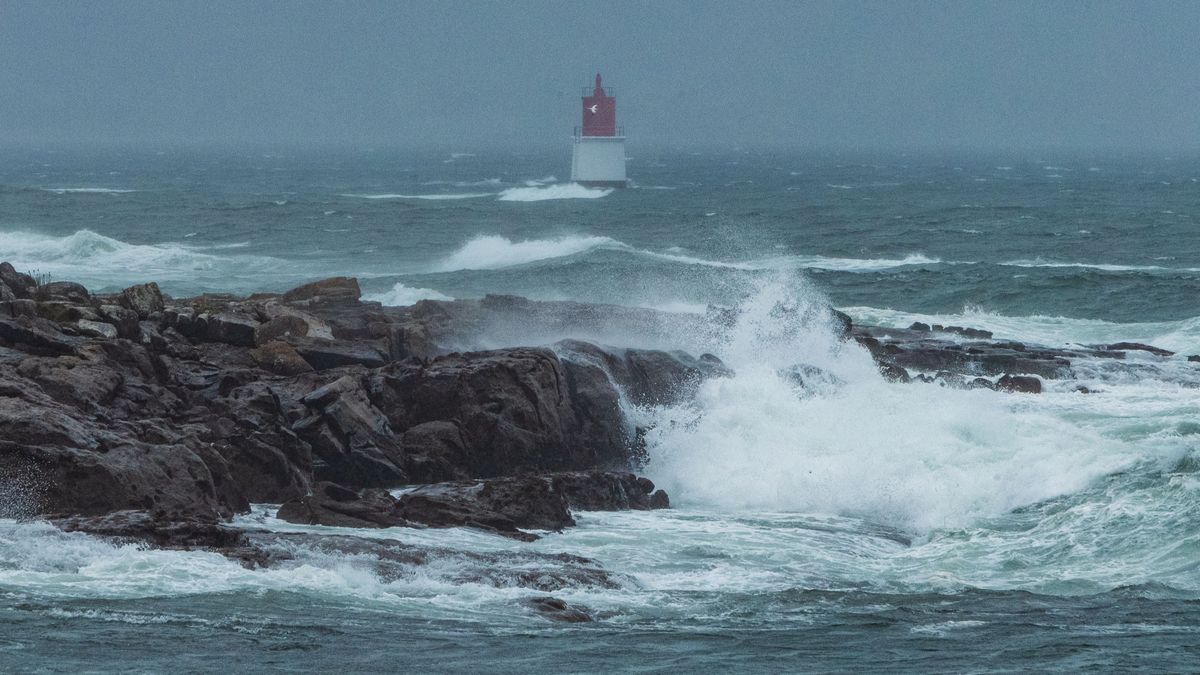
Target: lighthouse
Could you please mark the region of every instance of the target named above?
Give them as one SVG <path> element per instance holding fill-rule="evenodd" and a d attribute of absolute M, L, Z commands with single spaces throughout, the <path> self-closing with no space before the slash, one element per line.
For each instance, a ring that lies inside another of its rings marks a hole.
<path fill-rule="evenodd" d="M 582 100 L 582 125 L 576 128 L 574 135 L 571 180 L 587 187 L 627 187 L 623 130 L 616 126 L 616 99 L 602 87 L 601 74 L 596 74 L 594 87 L 590 90 L 584 89 Z"/>

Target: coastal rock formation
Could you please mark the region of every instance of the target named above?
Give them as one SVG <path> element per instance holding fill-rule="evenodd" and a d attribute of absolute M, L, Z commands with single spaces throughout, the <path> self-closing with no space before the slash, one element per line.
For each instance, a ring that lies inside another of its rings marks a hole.
<path fill-rule="evenodd" d="M 645 510 L 669 507 L 669 501 L 665 492 L 655 489 L 652 482 L 629 473 L 591 471 L 531 475 L 423 485 L 403 493 L 397 499 L 381 489 L 353 490 L 330 483 L 319 483 L 310 494 L 283 504 L 278 513 L 279 518 L 290 522 L 345 527 L 388 527 L 422 525 L 432 527 L 470 526 L 524 539 L 536 539 L 521 529 L 559 530 L 576 524 L 569 510 Z"/>
<path fill-rule="evenodd" d="M 680 334 L 710 340 L 737 323 L 737 312 L 712 307 L 705 316 L 491 295 L 480 300 L 424 301 L 402 309 L 360 301 L 358 281 L 345 277 L 314 282 L 281 294 L 169 298 L 152 282 L 111 294 L 94 294 L 71 282 L 44 283 L 0 263 L 0 517 L 53 516 L 61 527 L 149 541 L 159 546 L 224 546 L 230 536 L 221 524 L 253 503 L 284 503 L 279 517 L 297 522 L 359 527 L 468 525 L 527 539 L 524 529 L 556 530 L 573 524 L 572 510 L 664 508 L 669 501 L 649 480 L 626 473 L 644 450 L 621 406 L 669 406 L 690 400 L 703 380 L 732 374 L 716 356 L 661 349 L 604 347 L 564 336 L 584 334 L 614 338 L 644 330 L 649 342 Z M 827 321 L 834 331 L 868 349 L 888 379 L 1037 394 L 1047 379 L 1069 377 L 1075 358 L 1123 360 L 1129 350 L 1143 353 L 1131 363 L 1142 369 L 1172 353 L 1141 343 L 1121 342 L 1089 348 L 1052 349 L 996 339 L 980 329 L 918 325 L 905 329 L 857 326 L 837 311 L 785 309 L 799 321 Z M 785 373 L 800 388 L 840 384 L 818 369 L 800 362 Z M 513 343 L 523 329 L 550 347 L 480 348 Z M 385 489 L 417 484 L 396 498 Z"/>
<path fill-rule="evenodd" d="M 430 343 L 426 326 L 402 323 L 403 316 L 359 300 L 356 280 L 334 279 L 309 284 L 280 295 L 165 297 L 154 283 L 131 287 L 114 295 L 92 295 L 75 283 L 45 284 L 0 264 L 0 476 L 26 476 L 21 515 L 56 514 L 62 517 L 95 517 L 135 511 L 176 522 L 219 522 L 257 502 L 284 503 L 321 490 L 329 497 L 331 481 L 352 490 L 551 472 L 629 468 L 634 436 L 620 409 L 619 383 L 595 359 L 613 363 L 637 397 L 658 397 L 693 375 L 719 372 L 714 359 L 646 352 L 607 356 L 604 350 L 577 342 L 572 355 L 586 351 L 593 360 L 561 357 L 555 348 L 513 348 L 450 354 Z M 514 504 L 498 510 L 516 526 L 557 528 L 569 521 L 565 505 L 536 520 L 536 482 L 513 490 Z M 518 499 L 530 499 L 525 517 L 514 511 Z M 556 483 L 549 504 L 563 501 Z"/>

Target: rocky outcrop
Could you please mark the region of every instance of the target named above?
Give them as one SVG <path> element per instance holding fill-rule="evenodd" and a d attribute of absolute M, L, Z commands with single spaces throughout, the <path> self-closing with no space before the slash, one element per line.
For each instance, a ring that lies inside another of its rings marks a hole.
<path fill-rule="evenodd" d="M 467 526 L 525 539 L 537 539 L 523 529 L 560 530 L 575 524 L 570 510 L 647 510 L 670 507 L 666 492 L 656 490 L 652 482 L 629 473 L 592 471 L 532 475 L 423 485 L 404 492 L 397 499 L 381 489 L 354 490 L 331 483 L 319 483 L 309 495 L 284 503 L 277 514 L 280 519 L 301 524 L 372 528 L 409 526 L 448 527 Z"/>
<path fill-rule="evenodd" d="M 37 476 L 25 511 L 71 517 L 93 517 L 134 510 L 186 522 L 223 520 L 254 502 L 285 503 L 325 490 L 333 504 L 330 482 L 354 491 L 400 485 L 594 469 L 622 469 L 630 466 L 633 433 L 620 411 L 618 386 L 628 386 L 639 398 L 661 400 L 695 377 L 720 370 L 714 358 L 652 352 L 606 351 L 577 342 L 570 358 L 551 348 L 516 348 L 416 357 L 414 351 L 430 352 L 428 331 L 360 300 L 357 282 L 349 278 L 316 282 L 282 295 L 165 297 L 154 283 L 135 286 L 113 295 L 94 295 L 69 281 L 40 286 L 30 277 L 0 264 L 0 336 L 0 484 L 10 475 Z M 556 505 L 538 520 L 535 483 L 514 491 L 513 499 L 528 499 L 529 514 L 486 506 L 503 517 L 491 526 L 561 527 L 570 520 Z M 620 384 L 596 362 L 616 364 Z M 362 508 L 340 517 L 364 521 Z M 563 499 L 557 486 L 546 505 Z"/>

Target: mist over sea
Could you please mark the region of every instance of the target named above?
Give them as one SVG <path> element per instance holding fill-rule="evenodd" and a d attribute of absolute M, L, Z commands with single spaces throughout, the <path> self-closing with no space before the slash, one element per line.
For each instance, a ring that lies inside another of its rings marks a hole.
<path fill-rule="evenodd" d="M 513 607 L 535 590 L 464 582 L 449 568 L 432 565 L 409 577 L 381 580 L 352 558 L 308 552 L 291 568 L 251 571 L 217 554 L 140 549 L 28 522 L 0 519 L 0 670 L 38 670 L 51 658 L 60 670 L 385 670 L 574 671 L 655 666 L 670 670 L 1016 670 L 1058 668 L 1193 670 L 1200 654 L 1200 367 L 1185 356 L 1200 353 L 1200 157 L 1163 155 L 672 152 L 630 148 L 631 190 L 600 190 L 571 185 L 565 152 L 351 152 L 17 151 L 0 156 L 0 259 L 45 278 L 79 281 L 95 293 L 153 280 L 171 295 L 276 291 L 329 275 L 355 276 L 369 299 L 390 305 L 506 294 L 704 314 L 710 305 L 740 309 L 738 324 L 719 344 L 698 335 L 603 335 L 606 344 L 714 352 L 737 374 L 707 381 L 687 405 L 625 410 L 648 431 L 646 475 L 671 494 L 671 511 L 577 514 L 579 526 L 529 544 L 463 529 L 391 531 L 404 542 L 487 551 L 533 550 L 591 557 L 622 579 L 620 589 L 574 588 L 555 594 L 602 617 L 592 624 L 563 626 Z M 1138 340 L 1178 353 L 1161 363 L 1135 353 L 1122 365 L 1084 360 L 1039 396 L 885 382 L 866 351 L 779 310 L 829 302 L 863 324 L 902 328 L 916 321 L 982 328 L 1008 340 L 1058 347 Z M 800 360 L 832 375 L 828 385 L 799 394 L 779 372 Z M 597 335 L 497 335 L 486 346 L 499 347 Z M 294 532 L 263 504 L 238 522 Z M 100 644 L 126 659 L 116 664 L 97 656 Z"/>

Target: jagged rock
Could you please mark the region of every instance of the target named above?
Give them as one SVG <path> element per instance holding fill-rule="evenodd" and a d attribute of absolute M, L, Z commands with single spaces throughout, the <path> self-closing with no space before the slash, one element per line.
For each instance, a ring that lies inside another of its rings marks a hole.
<path fill-rule="evenodd" d="M 72 303 L 81 304 L 89 303 L 91 296 L 87 289 L 79 283 L 64 281 L 56 281 L 39 286 L 34 294 L 36 299 L 41 301 L 52 300 L 64 300 Z"/>
<path fill-rule="evenodd" d="M 160 548 L 177 549 L 212 548 L 230 547 L 240 545 L 243 536 L 241 531 L 221 524 L 217 519 L 185 513 L 179 514 L 141 510 L 123 510 L 96 516 L 81 516 L 51 517 L 50 522 L 66 532 L 82 532 L 97 536 L 112 538 L 122 541 L 145 542 Z"/>
<path fill-rule="evenodd" d="M 592 618 L 585 609 L 573 606 L 560 599 L 549 596 L 528 598 L 524 603 L 551 620 L 567 623 L 573 623 L 592 622 Z"/>
<path fill-rule="evenodd" d="M 920 332 L 931 332 L 932 329 L 930 325 L 922 322 L 914 322 L 909 326 L 909 330 Z"/>
<path fill-rule="evenodd" d="M 431 527 L 475 527 L 526 540 L 537 538 L 521 529 L 558 530 L 576 524 L 569 509 L 594 510 L 645 510 L 669 507 L 669 500 L 665 492 L 655 489 L 652 481 L 629 474 L 594 471 L 508 477 L 477 481 L 448 482 L 420 486 L 403 494 L 397 499 L 381 489 L 354 490 L 328 482 L 318 483 L 311 493 L 283 504 L 278 513 L 279 518 L 290 522 L 348 527 L 386 527 L 418 524 Z"/>
<path fill-rule="evenodd" d="M 255 328 L 254 338 L 256 344 L 261 345 L 286 337 L 293 336 L 301 337 L 309 334 L 309 323 L 299 316 L 294 314 L 280 314 L 266 322 L 259 325 Z"/>
<path fill-rule="evenodd" d="M 681 351 L 668 352 L 656 350 L 628 349 L 608 349 L 577 340 L 564 340 L 555 344 L 556 351 L 568 359 L 599 366 L 620 386 L 633 403 L 645 406 L 668 405 L 690 398 L 705 378 L 729 376 L 733 373 L 715 356 L 706 353 L 697 359 Z"/>
<path fill-rule="evenodd" d="M 205 314 L 198 317 L 197 322 L 204 326 L 202 339 L 207 341 L 216 342 L 237 346 L 251 347 L 255 346 L 255 332 L 259 324 L 255 318 L 242 314 L 230 312 L 222 312 L 215 314 Z"/>
<path fill-rule="evenodd" d="M 313 487 L 312 493 L 283 504 L 276 515 L 279 519 L 293 523 L 342 527 L 375 528 L 391 527 L 406 524 L 395 512 L 397 502 L 386 490 L 369 488 L 359 492 L 328 482 L 320 482 Z"/>
<path fill-rule="evenodd" d="M 94 321 L 100 320 L 100 316 L 90 307 L 85 305 L 79 305 L 69 302 L 61 301 L 45 301 L 36 303 L 36 315 L 59 324 L 70 324 L 82 319 L 86 319 Z"/>
<path fill-rule="evenodd" d="M 297 287 L 285 293 L 281 298 L 284 303 L 303 305 L 338 304 L 353 304 L 358 302 L 361 296 L 361 292 L 357 279 L 345 277 L 335 277 L 317 281 Z"/>
<path fill-rule="evenodd" d="M 63 335 L 57 331 L 52 323 L 37 320 L 27 316 L 21 316 L 13 319 L 0 319 L 0 346 L 15 347 L 33 354 L 48 355 L 67 355 L 75 353 L 80 343 L 79 339 Z"/>
<path fill-rule="evenodd" d="M 139 322 L 138 315 L 135 311 L 116 305 L 107 304 L 100 306 L 99 311 L 105 321 L 112 324 L 116 329 L 119 337 L 132 340 L 139 340 L 141 336 L 141 327 Z"/>
<path fill-rule="evenodd" d="M 322 565 L 332 557 L 364 565 L 384 583 L 412 576 L 418 568 L 430 568 L 429 574 L 441 574 L 447 583 L 485 584 L 505 588 L 518 587 L 534 589 L 544 593 L 569 588 L 593 588 L 614 589 L 622 587 L 620 578 L 605 570 L 593 560 L 568 554 L 547 554 L 530 551 L 503 551 L 480 553 L 441 548 L 407 545 L 393 539 L 374 539 L 356 536 L 321 535 L 308 533 L 273 533 L 246 530 L 236 546 L 217 551 L 250 567 L 277 567 L 308 564 Z"/>
<path fill-rule="evenodd" d="M 313 367 L 288 343 L 280 341 L 273 341 L 251 350 L 250 355 L 260 367 L 276 375 L 291 376 L 314 371 Z"/>
<path fill-rule="evenodd" d="M 1149 345 L 1141 343 L 1129 342 L 1120 342 L 1112 344 L 1106 345 L 1102 348 L 1111 351 L 1145 351 L 1158 356 L 1168 357 L 1174 355 L 1174 352 Z"/>
<path fill-rule="evenodd" d="M 10 317 L 14 318 L 23 316 L 32 318 L 37 316 L 37 307 L 38 303 L 30 299 L 17 299 L 0 301 L 0 316 Z"/>
<path fill-rule="evenodd" d="M 399 440 L 392 430 L 387 417 L 373 405 L 358 376 L 346 375 L 307 394 L 300 400 L 314 414 L 294 424 L 292 430 L 311 445 L 315 456 L 314 473 L 318 479 L 363 486 L 390 486 L 408 482 L 404 469 L 405 457 Z"/>
<path fill-rule="evenodd" d="M 117 300 L 119 305 L 136 313 L 139 319 L 145 320 L 155 314 L 164 310 L 164 299 L 157 283 L 149 281 L 149 283 L 128 287 L 123 290 Z"/>
<path fill-rule="evenodd" d="M 107 339 L 116 339 L 118 336 L 118 331 L 116 327 L 111 324 L 103 322 L 81 319 L 72 325 L 79 335 Z"/>
<path fill-rule="evenodd" d="M 388 362 L 387 356 L 374 343 L 358 341 L 340 341 L 306 338 L 290 338 L 288 341 L 302 358 L 317 371 L 353 365 L 360 365 L 370 368 L 377 368 Z"/>
<path fill-rule="evenodd" d="M 369 391 L 376 406 L 386 414 L 393 429 L 411 429 L 427 422 L 451 421 L 458 429 L 464 463 L 460 465 L 469 475 L 479 477 L 509 475 L 525 471 L 547 471 L 628 466 L 631 439 L 620 410 L 617 393 L 604 372 L 597 366 L 560 359 L 552 350 L 517 348 L 442 356 L 425 363 L 410 361 L 388 364 L 372 376 Z M 420 450 L 435 453 L 444 446 L 440 443 Z M 439 458 L 426 456 L 426 466 L 436 466 Z"/>
<path fill-rule="evenodd" d="M 996 383 L 996 387 L 1000 390 L 1012 392 L 1040 394 L 1042 390 L 1042 385 L 1041 380 L 1036 377 L 1031 376 L 1009 375 L 1003 375 Z"/>
<path fill-rule="evenodd" d="M 0 280 L 10 291 L 17 299 L 31 299 L 37 287 L 36 281 L 28 274 L 17 272 L 9 262 L 0 262 Z"/>
<path fill-rule="evenodd" d="M 906 369 L 897 365 L 889 363 L 879 363 L 879 372 L 888 380 L 893 382 L 910 383 L 912 379 Z"/>
<path fill-rule="evenodd" d="M 997 384 L 985 378 L 979 377 L 968 382 L 966 387 L 974 389 L 979 388 L 993 390 L 997 390 Z"/>
<path fill-rule="evenodd" d="M 1200 355 L 1190 355 L 1186 358 L 1188 362 L 1200 362 Z"/>

